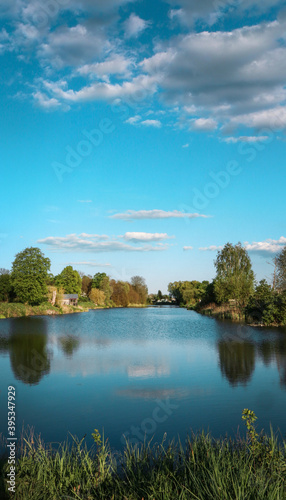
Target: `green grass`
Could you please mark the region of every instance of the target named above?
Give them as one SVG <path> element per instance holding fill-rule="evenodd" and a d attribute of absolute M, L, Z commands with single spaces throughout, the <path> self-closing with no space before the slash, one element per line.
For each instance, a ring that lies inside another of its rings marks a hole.
<path fill-rule="evenodd" d="M 60 312 L 59 308 L 53 306 L 48 302 L 43 303 L 38 306 L 32 306 L 20 303 L 14 303 L 0 302 L 0 319 L 8 318 L 21 317 L 35 315 L 46 315 L 48 310 L 50 313 L 59 314 Z"/>
<path fill-rule="evenodd" d="M 51 445 L 45 446 L 40 437 L 36 438 L 31 430 L 23 438 L 16 470 L 16 496 L 5 495 L 3 487 L 5 483 L 4 477 L 7 472 L 7 464 L 2 462 L 2 477 L 0 477 L 0 498 L 6 499 L 15 498 L 19 500 L 55 500 L 66 499 L 89 500 L 97 499 L 120 500 L 207 500 L 211 499 L 226 500 L 286 500 L 286 442 L 279 444 L 271 429 L 270 436 L 256 434 L 253 426 L 254 414 L 248 410 L 244 410 L 243 417 L 247 422 L 248 433 L 246 439 L 213 439 L 210 434 L 201 433 L 187 438 L 185 445 L 173 441 L 167 445 L 165 439 L 159 444 L 144 443 L 140 446 L 130 446 L 127 442 L 123 453 L 112 453 L 108 444 L 97 431 L 93 435 L 96 444 L 88 451 L 83 438 L 80 442 L 75 438 L 55 448 Z"/>

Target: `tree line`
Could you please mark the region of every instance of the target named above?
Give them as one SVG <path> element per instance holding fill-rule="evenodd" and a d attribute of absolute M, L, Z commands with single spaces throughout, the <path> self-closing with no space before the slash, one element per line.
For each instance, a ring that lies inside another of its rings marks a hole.
<path fill-rule="evenodd" d="M 11 271 L 0 267 L 0 302 L 18 302 L 33 305 L 37 305 L 48 301 L 52 302 L 53 297 L 57 297 L 55 305 L 60 305 L 63 294 L 77 294 L 82 302 L 91 301 L 98 306 L 113 306 L 146 305 L 148 296 L 148 289 L 143 276 L 133 276 L 129 282 L 112 280 L 106 273 L 96 273 L 93 277 L 77 271 L 71 266 L 66 266 L 61 273 L 55 276 L 50 272 L 51 260 L 45 257 L 40 248 L 30 247 L 17 254 L 13 262 Z"/>
<path fill-rule="evenodd" d="M 270 325 L 286 325 L 286 245 L 273 260 L 274 270 L 272 284 L 268 284 L 266 280 L 256 281 L 250 258 L 245 248 L 239 243 L 235 245 L 228 243 L 218 253 L 214 263 L 216 271 L 216 276 L 212 282 L 205 281 L 201 282 L 195 281 L 180 281 L 169 284 L 168 289 L 170 295 L 176 299 L 178 305 L 185 306 L 201 311 L 211 306 L 216 307 L 234 308 L 238 311 L 240 318 L 244 317 L 249 322 Z"/>

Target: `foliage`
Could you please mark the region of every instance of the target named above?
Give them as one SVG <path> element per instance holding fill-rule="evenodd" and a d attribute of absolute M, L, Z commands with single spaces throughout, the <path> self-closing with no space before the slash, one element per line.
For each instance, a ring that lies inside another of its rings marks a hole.
<path fill-rule="evenodd" d="M 82 278 L 82 287 L 81 291 L 84 295 L 88 296 L 91 290 L 92 286 L 92 278 L 89 276 L 84 275 Z"/>
<path fill-rule="evenodd" d="M 139 298 L 139 303 L 142 304 L 146 304 L 147 302 L 148 293 L 148 289 L 144 278 L 140 276 L 133 276 L 131 279 L 131 284 L 133 288 L 134 291 L 138 294 Z"/>
<path fill-rule="evenodd" d="M 69 294 L 76 294 L 80 295 L 81 293 L 81 282 L 82 282 L 81 278 L 76 270 L 74 270 L 72 266 L 68 266 L 63 269 L 63 270 L 55 279 L 56 286 L 64 289 L 64 293 Z"/>
<path fill-rule="evenodd" d="M 185 305 L 194 305 L 201 301 L 205 294 L 209 285 L 209 281 L 198 282 L 200 281 L 188 281 L 169 283 L 168 287 L 168 291 L 171 297 L 175 298 L 177 304 L 184 306 Z"/>
<path fill-rule="evenodd" d="M 249 299 L 253 292 L 254 286 L 254 274 L 252 270 L 251 262 L 246 250 L 239 243 L 235 246 L 229 243 L 228 242 L 220 252 L 219 250 L 215 263 L 216 271 L 217 273 L 214 286 L 215 295 L 217 303 L 225 303 L 231 299 L 235 300 L 240 307 L 244 307 L 248 302 Z"/>
<path fill-rule="evenodd" d="M 267 325 L 286 325 L 286 291 L 279 293 L 272 289 L 270 285 L 265 280 L 261 280 L 256 287 L 254 295 L 250 299 L 246 309 L 246 316 L 250 322 L 256 322 Z"/>
<path fill-rule="evenodd" d="M 47 284 L 48 272 L 50 268 L 50 260 L 44 257 L 44 254 L 37 248 L 30 247 L 17 254 L 12 265 L 11 281 L 17 297 L 20 302 L 32 304 L 38 304 L 44 301 L 47 293 Z"/>
<path fill-rule="evenodd" d="M 129 298 L 130 285 L 127 282 L 119 281 L 112 280 L 111 282 L 112 292 L 111 299 L 113 303 L 117 306 L 127 307 L 130 303 Z"/>
<path fill-rule="evenodd" d="M 89 299 L 95 304 L 101 306 L 105 304 L 106 299 L 105 295 L 103 291 L 96 288 L 93 288 L 90 293 L 89 295 Z"/>
<path fill-rule="evenodd" d="M 286 244 L 279 254 L 276 259 L 277 269 L 277 288 L 279 291 L 284 290 L 286 290 Z"/>
<path fill-rule="evenodd" d="M 11 300 L 12 292 L 13 290 L 11 277 L 9 273 L 1 274 L 0 272 L 0 302 L 4 301 L 7 302 L 10 298 Z"/>
<path fill-rule="evenodd" d="M 96 273 L 93 278 L 92 283 L 92 289 L 94 289 L 95 288 L 104 292 L 105 298 L 105 303 L 107 304 L 110 300 L 112 293 L 112 289 L 110 284 L 110 280 L 109 276 L 106 275 L 106 273 Z"/>

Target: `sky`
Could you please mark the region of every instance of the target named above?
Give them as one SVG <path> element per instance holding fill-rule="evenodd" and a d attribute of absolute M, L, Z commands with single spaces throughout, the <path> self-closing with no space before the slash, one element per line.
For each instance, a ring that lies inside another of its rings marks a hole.
<path fill-rule="evenodd" d="M 227 243 L 242 243 L 249 253 L 257 280 L 271 279 L 273 259 L 286 243 L 285 211 L 286 71 L 286 1 L 269 0 L 71 0 L 1 0 L 0 5 L 0 107 L 0 158 L 1 172 L 0 267 L 10 269 L 16 254 L 27 247 L 39 247 L 51 261 L 51 271 L 56 275 L 68 264 L 90 276 L 103 271 L 115 279 L 128 281 L 134 275 L 144 276 L 150 292 L 167 292 L 168 283 L 180 280 L 212 280 L 215 275 L 214 261 L 218 251 Z"/>

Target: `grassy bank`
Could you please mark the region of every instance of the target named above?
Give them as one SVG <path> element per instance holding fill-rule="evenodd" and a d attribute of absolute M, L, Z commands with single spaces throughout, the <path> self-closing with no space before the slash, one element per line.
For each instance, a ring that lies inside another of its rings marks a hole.
<path fill-rule="evenodd" d="M 31 433 L 22 439 L 20 455 L 16 467 L 16 494 L 7 492 L 7 463 L 2 463 L 0 486 L 2 485 L 1 499 L 34 500 L 55 500 L 66 499 L 89 500 L 97 499 L 120 500 L 207 500 L 211 499 L 226 500 L 281 500 L 286 499 L 286 441 L 279 445 L 271 430 L 270 436 L 257 435 L 253 426 L 254 414 L 248 410 L 243 411 L 248 428 L 247 438 L 233 440 L 228 438 L 216 440 L 203 432 L 188 438 L 184 446 L 174 441 L 167 445 L 164 441 L 160 444 L 153 445 L 145 443 L 138 447 L 132 447 L 127 444 L 123 453 L 112 453 L 108 444 L 96 430 L 93 435 L 95 442 L 94 448 L 88 450 L 84 443 L 73 438 L 72 446 L 66 443 L 54 450 L 51 445 L 45 446 L 42 440 Z"/>
<path fill-rule="evenodd" d="M 245 314 L 237 307 L 231 307 L 228 305 L 217 305 L 213 303 L 204 306 L 200 306 L 199 304 L 193 308 L 193 309 L 201 314 L 213 317 L 217 319 L 226 319 L 234 321 L 245 321 Z"/>
<path fill-rule="evenodd" d="M 91 302 L 79 302 L 77 307 L 65 305 L 61 307 L 53 306 L 49 302 L 43 303 L 37 306 L 31 306 L 26 304 L 18 303 L 14 303 L 0 302 L 0 319 L 23 317 L 27 316 L 44 315 L 50 315 L 69 314 L 73 313 L 86 312 L 91 309 L 96 309 L 103 308 L 97 306 Z"/>

